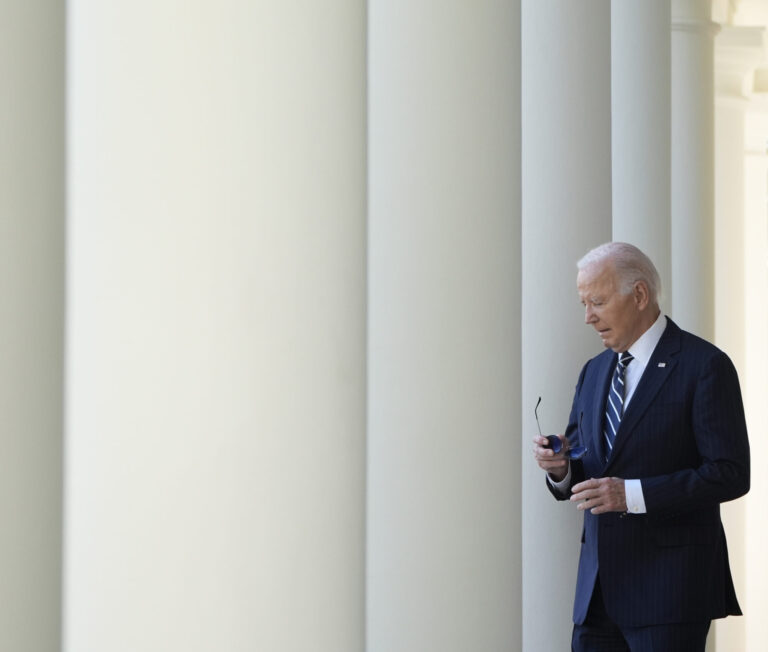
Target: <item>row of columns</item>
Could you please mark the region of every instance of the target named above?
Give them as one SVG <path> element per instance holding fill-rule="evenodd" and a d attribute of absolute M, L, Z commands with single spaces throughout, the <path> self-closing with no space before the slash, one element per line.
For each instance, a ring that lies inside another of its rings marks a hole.
<path fill-rule="evenodd" d="M 17 195 L 2 193 L 17 239 L 3 238 L 8 314 L 19 340 L 3 370 L 4 442 L 16 454 L 3 457 L 6 510 L 25 514 L 0 557 L 20 574 L 0 592 L 23 589 L 21 626 L 0 628 L 7 649 L 63 650 L 335 650 L 541 650 L 567 647 L 580 522 L 574 511 L 551 500 L 529 453 L 536 397 L 546 431 L 563 428 L 580 364 L 601 346 L 582 320 L 575 289 L 575 261 L 586 249 L 613 238 L 635 241 L 654 257 L 670 290 L 667 309 L 683 327 L 712 336 L 712 25 L 701 1 L 600 0 L 583 7 L 564 0 L 410 5 L 399 1 L 308 3 L 113 3 L 73 0 L 68 9 L 67 289 L 61 287 L 64 199 L 63 66 L 64 19 L 51 23 L 47 1 L 11 3 L 46 47 L 6 34 L 4 67 L 15 61 L 20 105 L 2 121 L 38 140 L 13 141 Z M 59 585 L 62 519 L 64 523 L 63 591 Z M 63 332 L 66 336 L 66 393 L 63 382 Z M 62 464 L 65 470 L 63 519 L 60 498 Z"/>
<path fill-rule="evenodd" d="M 656 261 L 667 293 L 663 309 L 682 326 L 712 340 L 714 335 L 714 142 L 713 39 L 715 31 L 706 2 L 651 2 L 618 0 L 576 9 L 561 3 L 523 2 L 523 205 L 523 406 L 532 405 L 541 392 L 553 393 L 559 411 L 557 423 L 565 423 L 578 368 L 599 348 L 592 333 L 575 331 L 574 261 L 592 246 L 611 239 L 635 242 Z M 550 504 L 537 469 L 523 466 L 523 650 L 567 648 L 570 609 L 580 526 L 577 518 L 564 507 Z M 552 147 L 525 147 L 541 132 L 554 135 L 558 146 L 556 159 Z M 523 433 L 535 432 L 531 416 L 522 411 Z M 541 613 L 558 614 L 547 628 L 538 627 Z M 549 155 L 549 175 L 538 163 L 539 158 Z M 596 196 L 608 201 L 607 206 L 587 201 Z M 542 303 L 556 298 L 556 306 L 536 304 L 537 295 Z M 554 56 L 551 51 L 550 42 L 559 44 Z M 544 257 L 547 271 L 536 265 Z M 576 166 L 569 158 L 584 156 Z M 539 38 L 546 29 L 552 40 Z M 553 55 L 558 65 L 546 66 Z M 530 286 L 525 285 L 528 271 L 532 277 Z M 568 221 L 579 225 L 568 230 Z"/>

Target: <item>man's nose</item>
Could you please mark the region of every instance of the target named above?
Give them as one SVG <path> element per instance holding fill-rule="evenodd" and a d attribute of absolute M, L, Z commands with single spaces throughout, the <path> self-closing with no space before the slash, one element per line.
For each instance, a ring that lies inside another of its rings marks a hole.
<path fill-rule="evenodd" d="M 588 304 L 585 308 L 585 323 L 588 324 L 592 323 L 595 319 L 595 317 L 594 313 L 589 305 Z"/>

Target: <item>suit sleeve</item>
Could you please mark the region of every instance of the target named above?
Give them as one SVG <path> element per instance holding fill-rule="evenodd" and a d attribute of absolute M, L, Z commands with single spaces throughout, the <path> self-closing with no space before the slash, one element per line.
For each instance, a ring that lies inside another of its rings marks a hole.
<path fill-rule="evenodd" d="M 693 390 L 690 420 L 691 433 L 670 433 L 670 436 L 692 437 L 692 462 L 670 473 L 641 479 L 643 492 L 648 513 L 664 515 L 707 507 L 737 498 L 750 490 L 750 454 L 742 399 L 736 370 L 728 357 L 719 351 L 702 365 Z"/>
<path fill-rule="evenodd" d="M 578 411 L 577 407 L 581 390 L 583 385 L 585 375 L 589 362 L 581 370 L 576 386 L 568 423 L 564 434 L 569 441 L 571 447 L 578 445 L 577 437 L 578 429 Z M 558 500 L 567 500 L 571 494 L 570 488 L 584 479 L 583 463 L 580 461 L 570 461 L 570 481 L 568 485 L 567 491 L 561 491 L 554 487 L 548 479 L 546 483 L 549 490 Z"/>

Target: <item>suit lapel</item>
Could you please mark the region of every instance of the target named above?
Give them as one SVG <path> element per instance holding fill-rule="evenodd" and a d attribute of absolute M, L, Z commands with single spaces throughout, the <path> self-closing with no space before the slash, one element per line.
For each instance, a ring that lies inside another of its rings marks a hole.
<path fill-rule="evenodd" d="M 680 349 L 680 330 L 668 317 L 668 324 L 642 375 L 620 424 L 610 462 L 619 455 L 627 440 L 631 438 L 635 427 L 675 368 L 678 362 L 677 355 Z"/>
<path fill-rule="evenodd" d="M 610 381 L 617 358 L 617 354 L 607 351 L 602 354 L 601 366 L 598 371 L 593 399 L 592 412 L 593 417 L 590 426 L 592 441 L 590 445 L 596 453 L 602 469 L 605 459 L 605 447 L 603 431 L 605 408 Z"/>

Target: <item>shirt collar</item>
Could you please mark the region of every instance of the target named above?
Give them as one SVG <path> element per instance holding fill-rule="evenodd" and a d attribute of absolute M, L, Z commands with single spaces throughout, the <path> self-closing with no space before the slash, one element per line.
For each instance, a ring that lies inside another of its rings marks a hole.
<path fill-rule="evenodd" d="M 635 360 L 639 361 L 644 368 L 647 365 L 667 325 L 667 319 L 662 311 L 652 326 L 642 334 L 640 338 L 632 344 L 629 350 Z"/>

